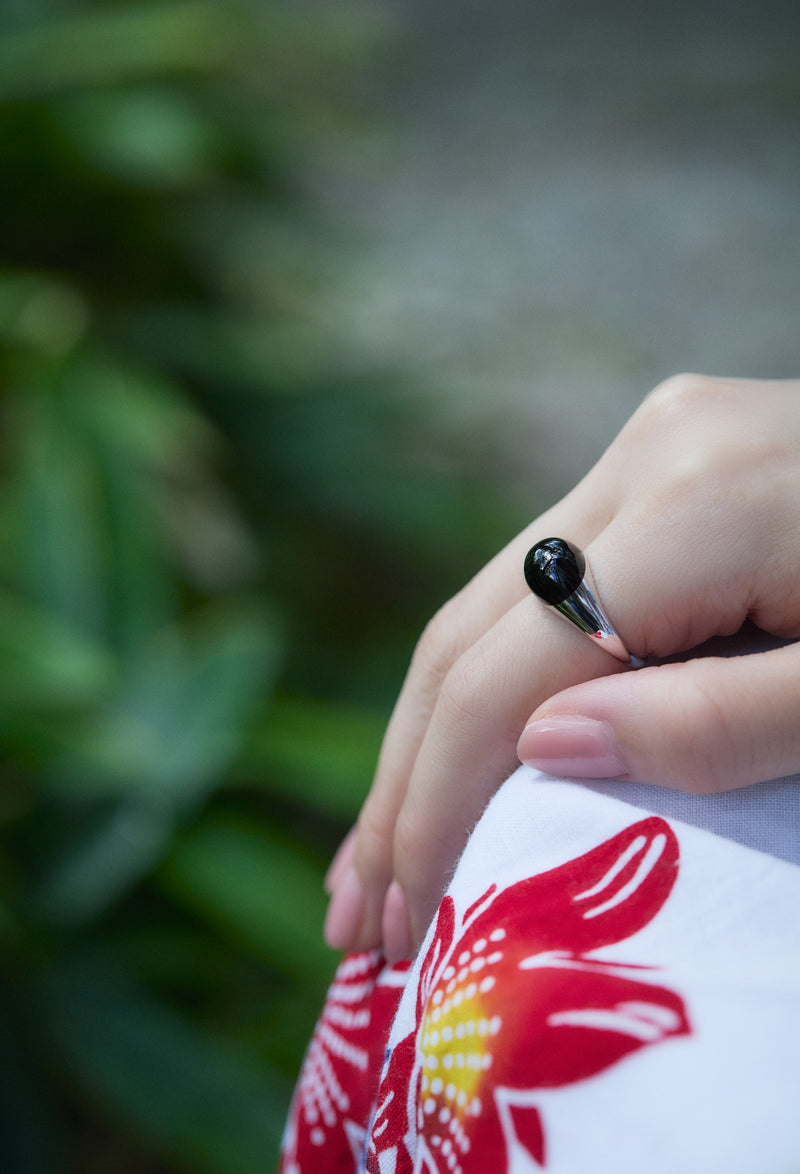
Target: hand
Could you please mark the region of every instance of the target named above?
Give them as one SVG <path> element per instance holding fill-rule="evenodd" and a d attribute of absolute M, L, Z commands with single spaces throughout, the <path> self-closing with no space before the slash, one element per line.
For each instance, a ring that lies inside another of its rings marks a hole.
<path fill-rule="evenodd" d="M 626 647 L 637 656 L 659 658 L 691 649 L 714 635 L 733 635 L 747 619 L 773 635 L 800 638 L 800 382 L 760 382 L 679 376 L 653 391 L 592 470 L 571 493 L 519 535 L 434 617 L 421 638 L 387 730 L 373 785 L 357 823 L 331 867 L 328 880 L 332 895 L 325 936 L 334 948 L 371 948 L 382 942 L 389 958 L 400 958 L 419 942 L 445 888 L 447 877 L 488 799 L 521 759 L 554 774 L 631 779 L 710 793 L 779 776 L 800 768 L 800 644 L 734 659 L 703 658 L 630 672 L 530 594 L 521 574 L 525 553 L 536 540 L 553 535 L 567 538 L 585 550 L 601 598 Z"/>

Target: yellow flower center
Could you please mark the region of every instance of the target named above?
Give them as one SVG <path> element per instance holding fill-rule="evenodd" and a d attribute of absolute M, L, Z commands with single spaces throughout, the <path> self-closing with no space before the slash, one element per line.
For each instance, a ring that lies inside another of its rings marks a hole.
<path fill-rule="evenodd" d="M 470 949 L 465 949 L 446 967 L 429 997 L 420 1030 L 419 1049 L 422 1065 L 418 1113 L 420 1129 L 424 1125 L 430 1144 L 457 1159 L 458 1152 L 465 1153 L 469 1147 L 469 1139 L 463 1127 L 466 1118 L 479 1116 L 483 1108 L 479 1094 L 482 1077 L 492 1066 L 497 1037 L 502 1025 L 501 1017 L 492 1012 L 491 992 L 497 982 L 492 972 L 504 955 L 497 945 L 505 938 L 505 932 L 498 928 L 488 938 L 477 940 Z M 458 1167 L 448 1163 L 455 1173 Z"/>

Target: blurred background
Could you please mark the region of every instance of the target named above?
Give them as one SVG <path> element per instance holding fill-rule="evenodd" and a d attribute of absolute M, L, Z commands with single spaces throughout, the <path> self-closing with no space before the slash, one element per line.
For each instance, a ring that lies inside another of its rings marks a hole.
<path fill-rule="evenodd" d="M 529 519 L 559 497 L 594 461 L 650 387 L 681 368 L 730 375 L 797 376 L 800 213 L 800 10 L 796 4 L 520 2 L 236 0 L 0 0 L 0 1166 L 11 1174 L 260 1174 L 273 1168 L 291 1086 L 336 958 L 321 945 L 324 869 L 368 788 L 381 734 L 417 634 L 430 614 Z"/>

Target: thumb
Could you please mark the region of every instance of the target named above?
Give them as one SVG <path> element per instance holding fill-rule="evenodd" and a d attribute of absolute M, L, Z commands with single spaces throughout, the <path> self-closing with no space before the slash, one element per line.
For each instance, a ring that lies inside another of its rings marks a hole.
<path fill-rule="evenodd" d="M 800 770 L 800 644 L 792 644 L 767 652 L 728 658 L 701 658 L 587 681 L 553 696 L 535 711 L 519 740 L 517 751 L 522 762 L 552 774 L 590 778 L 621 778 L 662 785 L 693 793 L 716 792 L 776 778 Z"/>

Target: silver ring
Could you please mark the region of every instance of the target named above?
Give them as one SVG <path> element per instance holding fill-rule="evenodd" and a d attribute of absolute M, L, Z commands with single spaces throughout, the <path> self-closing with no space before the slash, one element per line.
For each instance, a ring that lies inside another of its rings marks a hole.
<path fill-rule="evenodd" d="M 562 615 L 586 635 L 618 660 L 634 668 L 641 668 L 645 662 L 628 651 L 611 623 L 598 599 L 583 552 L 577 547 L 559 538 L 551 537 L 536 543 L 527 554 L 524 566 L 525 579 L 532 592 Z"/>

